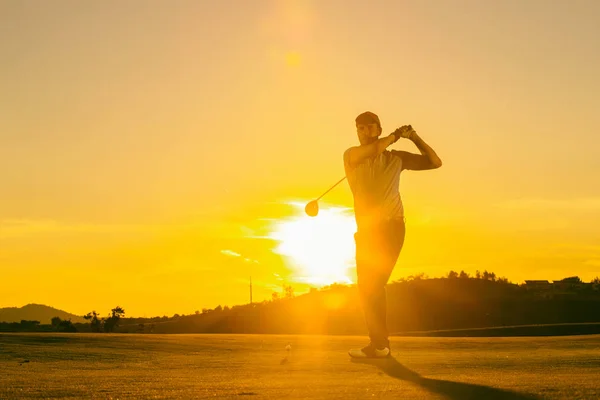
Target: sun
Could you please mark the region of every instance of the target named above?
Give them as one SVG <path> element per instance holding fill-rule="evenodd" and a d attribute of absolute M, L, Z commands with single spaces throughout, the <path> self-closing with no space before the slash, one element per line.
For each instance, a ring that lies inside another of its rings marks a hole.
<path fill-rule="evenodd" d="M 273 224 L 269 237 L 278 243 L 273 252 L 284 256 L 293 272 L 295 281 L 320 286 L 328 285 L 334 283 L 353 283 L 351 272 L 355 265 L 354 258 L 355 252 L 354 233 L 356 229 L 355 219 L 351 211 L 343 207 L 322 207 L 317 217 L 310 217 L 304 214 L 304 204 L 298 203 L 290 203 L 299 210 L 295 215 L 278 220 Z"/>

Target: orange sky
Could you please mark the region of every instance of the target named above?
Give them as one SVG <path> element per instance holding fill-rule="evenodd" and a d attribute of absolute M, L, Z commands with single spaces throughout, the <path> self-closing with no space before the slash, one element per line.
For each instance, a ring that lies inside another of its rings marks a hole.
<path fill-rule="evenodd" d="M 0 5 L 0 198 L 0 307 L 39 302 L 80 314 L 96 309 L 103 314 L 119 303 L 132 316 L 168 315 L 248 302 L 248 275 L 253 274 L 255 300 L 266 299 L 286 281 L 302 292 L 307 282 L 352 249 L 352 200 L 346 181 L 326 196 L 320 207 L 338 210 L 327 253 L 316 236 L 328 214 L 301 223 L 302 210 L 286 202 L 305 204 L 343 176 L 342 152 L 357 143 L 353 118 L 365 109 L 379 113 L 385 134 L 410 123 L 441 157 L 445 164 L 440 170 L 403 173 L 401 190 L 407 214 L 407 241 L 392 279 L 422 272 L 437 277 L 452 269 L 491 270 L 516 282 L 526 279 L 558 279 L 575 274 L 588 281 L 600 272 L 600 161 L 598 154 L 600 71 L 600 2 L 554 3 L 540 1 L 491 3 L 475 1 L 278 1 L 162 2 L 6 2 Z M 281 226 L 299 234 L 282 243 L 272 238 Z M 308 261 L 280 254 L 306 246 Z M 411 143 L 401 141 L 394 148 L 417 151 Z M 345 277 L 355 280 L 349 265 Z"/>

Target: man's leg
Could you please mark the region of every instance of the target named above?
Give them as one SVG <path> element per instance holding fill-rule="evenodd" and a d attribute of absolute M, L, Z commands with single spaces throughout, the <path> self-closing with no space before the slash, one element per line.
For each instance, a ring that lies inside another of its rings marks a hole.
<path fill-rule="evenodd" d="M 387 324 L 387 298 L 386 287 L 404 244 L 405 230 L 404 220 L 390 222 L 382 227 L 381 231 L 371 237 L 377 241 L 371 253 L 364 256 L 375 262 L 367 266 L 369 272 L 365 274 L 361 292 L 367 311 L 367 325 L 369 329 L 369 336 L 373 344 L 379 348 L 384 347 L 389 347 Z"/>
<path fill-rule="evenodd" d="M 390 347 L 389 343 L 387 325 L 387 299 L 385 286 L 391 272 L 390 270 L 390 274 L 381 275 L 377 279 L 376 285 L 374 286 L 372 294 L 372 303 L 371 307 L 374 321 L 372 324 L 372 332 L 369 334 L 374 345 L 378 348 Z"/>
<path fill-rule="evenodd" d="M 389 335 L 387 327 L 387 303 L 386 286 L 397 261 L 404 243 L 405 235 L 405 227 L 404 220 L 390 222 L 386 225 L 381 240 L 383 244 L 381 257 L 379 259 L 380 264 L 378 269 L 378 273 L 373 282 L 373 303 L 372 307 L 375 320 L 374 331 L 372 335 L 372 339 L 377 346 L 384 346 L 389 348 Z"/>
<path fill-rule="evenodd" d="M 382 330 L 379 304 L 381 304 L 381 291 L 377 290 L 378 273 L 376 269 L 378 264 L 374 262 L 374 257 L 370 257 L 372 247 L 364 241 L 370 241 L 371 237 L 365 237 L 363 242 L 358 234 L 357 247 L 357 279 L 360 301 L 365 321 L 371 341 L 368 345 L 362 348 L 351 349 L 348 354 L 352 357 L 364 358 L 371 357 L 385 357 L 390 355 L 389 348 L 383 344 L 381 338 L 382 334 Z"/>
<path fill-rule="evenodd" d="M 378 319 L 376 314 L 374 305 L 377 303 L 373 301 L 376 293 L 375 287 L 375 283 L 377 275 L 376 271 L 377 265 L 373 256 L 375 249 L 373 242 L 375 232 L 357 232 L 355 236 L 356 251 L 357 284 L 359 293 L 359 297 L 364 318 L 372 344 L 377 337 L 376 336 Z"/>
<path fill-rule="evenodd" d="M 367 234 L 357 234 L 356 246 L 357 280 L 362 308 L 372 344 L 378 348 L 389 347 L 387 327 L 387 300 L 385 287 L 393 270 L 404 241 L 404 220 L 384 226 L 381 230 Z"/>
<path fill-rule="evenodd" d="M 381 292 L 376 285 L 377 277 L 373 270 L 372 265 L 368 264 L 363 264 L 364 268 L 359 273 L 357 269 L 357 278 L 360 300 L 366 325 L 372 345 L 381 345 L 379 338 L 381 329 L 380 324 L 380 316 Z"/>

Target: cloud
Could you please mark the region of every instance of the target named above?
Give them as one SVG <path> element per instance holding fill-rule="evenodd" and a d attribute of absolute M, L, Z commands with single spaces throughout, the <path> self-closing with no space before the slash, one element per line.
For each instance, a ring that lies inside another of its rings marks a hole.
<path fill-rule="evenodd" d="M 230 250 L 221 250 L 221 254 L 222 254 L 234 257 L 241 257 L 241 255 L 240 254 Z"/>
<path fill-rule="evenodd" d="M 515 210 L 531 210 L 554 211 L 600 211 L 600 197 L 580 197 L 582 198 L 562 199 L 528 198 L 513 199 L 503 202 L 494 204 L 496 207 Z"/>
<path fill-rule="evenodd" d="M 226 250 L 221 250 L 220 253 L 227 256 L 238 258 L 243 258 L 243 259 L 245 262 L 258 264 L 260 263 L 256 260 L 246 257 L 242 257 L 242 255 L 236 252 L 231 250 L 225 249 Z"/>

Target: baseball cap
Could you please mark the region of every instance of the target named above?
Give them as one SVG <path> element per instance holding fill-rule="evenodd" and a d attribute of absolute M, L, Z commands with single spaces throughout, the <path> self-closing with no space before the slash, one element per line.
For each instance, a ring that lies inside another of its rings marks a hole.
<path fill-rule="evenodd" d="M 381 124 L 379 118 L 375 113 L 368 111 L 362 113 L 356 117 L 355 122 L 358 124 L 371 124 L 376 123 L 381 129 Z"/>

